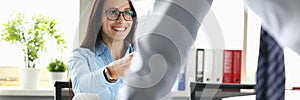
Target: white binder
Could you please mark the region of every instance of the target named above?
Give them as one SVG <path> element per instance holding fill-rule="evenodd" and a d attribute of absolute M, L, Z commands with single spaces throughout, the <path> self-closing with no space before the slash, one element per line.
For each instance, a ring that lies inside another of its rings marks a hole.
<path fill-rule="evenodd" d="M 213 63 L 213 51 L 210 49 L 205 49 L 204 52 L 204 59 L 203 74 L 203 82 L 206 83 L 211 83 L 212 81 L 212 77 Z"/>
<path fill-rule="evenodd" d="M 215 50 L 209 49 L 204 49 L 204 60 L 203 73 L 204 71 L 203 76 L 204 80 L 202 81 L 205 83 L 222 83 L 223 67 L 223 51 L 225 50 L 219 50 L 213 49 Z"/>
<path fill-rule="evenodd" d="M 213 65 L 212 63 L 213 67 L 212 74 L 213 79 L 212 82 L 215 83 L 222 83 L 223 75 L 223 62 L 224 50 L 219 50 L 220 49 L 216 50 L 213 50 Z"/>

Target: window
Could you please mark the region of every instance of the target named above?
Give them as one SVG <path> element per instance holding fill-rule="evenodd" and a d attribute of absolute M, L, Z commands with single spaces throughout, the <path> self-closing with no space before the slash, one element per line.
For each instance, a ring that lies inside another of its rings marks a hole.
<path fill-rule="evenodd" d="M 79 20 L 79 0 L 20 0 L 22 1 L 16 0 L 3 0 L 0 4 L 0 16 L 1 14 L 0 21 L 1 25 L 0 26 L 0 31 L 1 33 L 3 28 L 2 24 L 8 20 L 10 16 L 16 13 L 21 12 L 25 13 L 25 16 L 31 16 L 35 14 L 42 14 L 56 19 L 60 22 L 58 26 L 59 31 L 63 33 L 63 37 L 67 42 L 66 46 L 69 48 L 65 49 L 62 55 L 62 60 L 67 63 L 69 57 L 73 49 L 74 41 L 78 41 L 78 39 L 74 40 L 75 38 L 75 34 L 77 30 L 79 23 L 78 18 Z M 17 80 L 18 72 L 18 67 L 24 67 L 23 54 L 21 50 L 21 45 L 16 44 L 12 44 L 5 42 L 0 42 L 0 82 L 0 86 L 7 85 L 5 86 L 17 85 L 19 84 Z M 41 69 L 40 76 L 40 86 L 47 86 L 48 82 L 48 71 L 44 68 L 47 66 L 51 59 L 55 59 L 60 57 L 60 53 L 59 53 L 56 48 L 54 40 L 53 43 L 44 44 L 48 52 L 42 54 L 36 62 L 36 66 Z M 12 80 L 10 81 L 5 81 L 3 80 Z"/>

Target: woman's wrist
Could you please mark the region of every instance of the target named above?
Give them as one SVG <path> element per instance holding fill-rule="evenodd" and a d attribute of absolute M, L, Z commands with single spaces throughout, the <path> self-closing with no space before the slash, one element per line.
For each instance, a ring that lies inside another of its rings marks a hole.
<path fill-rule="evenodd" d="M 114 67 L 112 63 L 110 63 L 107 67 L 107 69 L 109 73 L 112 78 L 117 80 L 119 76 L 118 75 L 114 69 Z"/>
<path fill-rule="evenodd" d="M 113 79 L 109 73 L 108 68 L 106 67 L 103 72 L 105 78 L 108 82 L 113 83 L 117 81 L 117 79 Z"/>
<path fill-rule="evenodd" d="M 116 71 L 114 71 L 112 66 L 110 65 L 109 65 L 104 69 L 103 73 L 105 78 L 108 82 L 113 83 L 117 81 L 119 79 L 115 76 L 118 74 L 113 73 Z"/>

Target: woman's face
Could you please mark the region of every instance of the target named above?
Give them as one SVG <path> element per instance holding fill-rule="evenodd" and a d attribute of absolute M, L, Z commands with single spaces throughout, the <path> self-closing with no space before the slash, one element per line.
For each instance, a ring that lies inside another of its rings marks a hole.
<path fill-rule="evenodd" d="M 104 37 L 111 39 L 115 41 L 124 40 L 129 33 L 130 32 L 133 21 L 131 16 L 129 16 L 131 12 L 129 2 L 126 0 L 106 0 L 106 2 L 104 4 L 104 13 L 103 13 L 101 18 L 102 22 L 102 26 L 103 34 L 101 35 L 105 35 Z M 125 12 L 123 13 L 119 13 L 118 15 L 118 11 L 121 12 Z M 127 18 L 124 18 L 125 17 Z"/>

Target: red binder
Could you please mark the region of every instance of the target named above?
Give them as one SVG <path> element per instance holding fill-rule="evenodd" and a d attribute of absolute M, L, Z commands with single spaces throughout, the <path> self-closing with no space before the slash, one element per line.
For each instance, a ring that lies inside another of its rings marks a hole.
<path fill-rule="evenodd" d="M 233 68 L 232 69 L 233 64 L 233 51 L 231 50 L 224 50 L 223 63 L 223 78 L 222 83 L 233 83 L 233 77 L 232 79 L 233 75 L 232 76 L 233 72 L 232 74 Z"/>
<path fill-rule="evenodd" d="M 242 62 L 241 64 L 242 60 L 242 50 L 234 50 L 233 55 L 233 64 L 232 69 L 233 67 L 233 75 L 232 73 L 233 77 L 232 76 L 233 83 L 238 84 L 242 83 L 241 82 L 241 68 L 242 64 L 241 66 Z"/>

